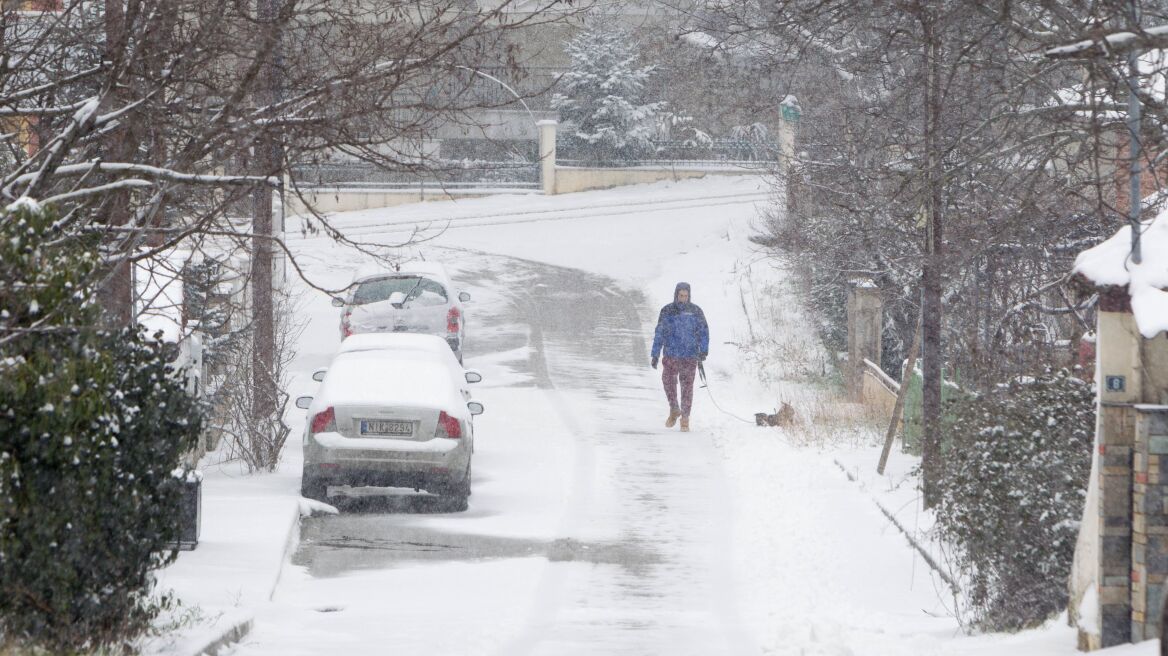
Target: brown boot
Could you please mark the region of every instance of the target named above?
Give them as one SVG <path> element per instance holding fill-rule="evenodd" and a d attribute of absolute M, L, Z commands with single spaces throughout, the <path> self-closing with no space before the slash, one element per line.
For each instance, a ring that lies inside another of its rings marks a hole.
<path fill-rule="evenodd" d="M 682 416 L 680 419 L 680 432 L 689 432 L 689 416 Z"/>
<path fill-rule="evenodd" d="M 674 426 L 681 414 L 680 410 L 672 409 L 665 423 L 666 428 L 670 428 Z"/>

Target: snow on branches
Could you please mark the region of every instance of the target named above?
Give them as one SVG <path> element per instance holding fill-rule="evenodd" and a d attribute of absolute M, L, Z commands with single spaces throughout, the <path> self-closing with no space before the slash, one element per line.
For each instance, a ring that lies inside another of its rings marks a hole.
<path fill-rule="evenodd" d="M 657 117 L 665 108 L 665 102 L 646 102 L 643 96 L 645 84 L 655 71 L 655 65 L 639 66 L 635 43 L 625 31 L 608 26 L 598 25 L 584 31 L 568 44 L 567 51 L 572 61 L 571 69 L 561 79 L 563 91 L 553 97 L 552 106 L 559 110 L 563 120 L 574 127 L 569 137 L 577 143 L 578 151 L 588 159 L 634 159 L 648 152 L 657 129 Z"/>

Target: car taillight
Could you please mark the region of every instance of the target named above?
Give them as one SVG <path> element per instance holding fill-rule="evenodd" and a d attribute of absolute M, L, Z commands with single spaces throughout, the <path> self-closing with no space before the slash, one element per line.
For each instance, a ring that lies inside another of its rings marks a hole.
<path fill-rule="evenodd" d="M 323 411 L 316 414 L 313 418 L 311 423 L 310 432 L 314 434 L 322 432 L 337 432 L 334 408 L 330 406 Z"/>
<path fill-rule="evenodd" d="M 350 320 L 351 310 L 345 310 L 342 315 L 341 325 L 342 331 L 344 337 L 350 336 L 353 334 L 350 325 Z"/>
<path fill-rule="evenodd" d="M 448 311 L 447 318 L 447 333 L 457 333 L 459 329 L 458 324 L 460 317 L 460 312 L 458 308 L 453 307 Z"/>
<path fill-rule="evenodd" d="M 439 437 L 456 439 L 461 438 L 461 425 L 458 419 L 449 415 L 444 411 L 440 411 L 437 425 L 435 433 L 435 437 Z"/>

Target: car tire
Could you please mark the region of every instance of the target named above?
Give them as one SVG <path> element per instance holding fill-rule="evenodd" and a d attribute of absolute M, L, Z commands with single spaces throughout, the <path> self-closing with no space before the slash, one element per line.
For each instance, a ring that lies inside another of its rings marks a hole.
<path fill-rule="evenodd" d="M 448 512 L 466 512 L 469 508 L 469 504 L 468 497 L 464 496 L 451 496 L 443 498 L 444 504 Z"/>
<path fill-rule="evenodd" d="M 302 474 L 301 495 L 306 498 L 324 502 L 327 500 L 327 483 L 319 478 L 306 474 Z"/>
<path fill-rule="evenodd" d="M 472 483 L 472 472 L 471 465 L 468 463 L 466 474 L 462 481 L 448 485 L 443 491 L 442 496 L 449 510 L 453 512 L 461 512 L 466 511 L 469 507 L 469 496 L 471 495 Z"/>

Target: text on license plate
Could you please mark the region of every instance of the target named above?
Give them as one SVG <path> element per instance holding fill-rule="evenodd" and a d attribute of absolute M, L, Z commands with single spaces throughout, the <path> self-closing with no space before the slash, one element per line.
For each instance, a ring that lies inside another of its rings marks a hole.
<path fill-rule="evenodd" d="M 405 436 L 412 435 L 413 429 L 412 422 L 405 421 L 383 420 L 368 420 L 364 419 L 360 421 L 360 433 L 363 435 L 382 435 Z"/>

